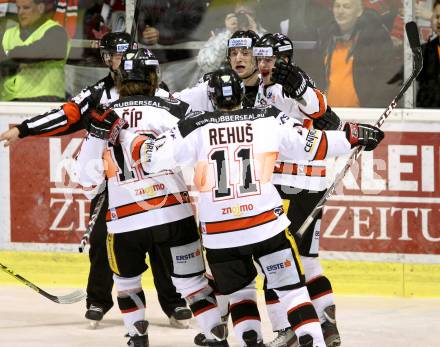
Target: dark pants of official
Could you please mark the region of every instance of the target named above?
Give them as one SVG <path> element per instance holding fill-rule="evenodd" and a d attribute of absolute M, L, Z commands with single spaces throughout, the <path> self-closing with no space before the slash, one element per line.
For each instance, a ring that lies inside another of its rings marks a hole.
<path fill-rule="evenodd" d="M 90 248 L 89 252 L 90 266 L 87 289 L 87 309 L 92 304 L 103 308 L 106 313 L 113 305 L 112 295 L 113 279 L 113 275 L 108 262 L 106 243 L 107 229 L 105 218 L 108 207 L 108 198 L 107 189 L 101 194 L 107 194 L 93 230 L 90 237 Z M 165 262 L 158 246 L 150 253 L 150 264 L 159 301 L 162 309 L 167 316 L 170 316 L 176 307 L 181 307 L 186 306 L 185 300 L 176 292 L 176 288 L 172 283 L 171 278 L 167 275 L 168 271 L 164 271 Z M 99 195 L 92 200 L 90 208 L 90 214 L 91 216 L 99 198 Z"/>

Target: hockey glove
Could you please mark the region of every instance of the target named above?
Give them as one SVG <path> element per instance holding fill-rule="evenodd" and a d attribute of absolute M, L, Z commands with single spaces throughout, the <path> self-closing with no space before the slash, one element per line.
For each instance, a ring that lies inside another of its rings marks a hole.
<path fill-rule="evenodd" d="M 365 146 L 365 150 L 368 151 L 374 150 L 384 137 L 384 132 L 377 127 L 372 125 L 359 123 L 345 123 L 344 129 L 347 139 L 350 143 L 353 149 L 356 146 Z"/>
<path fill-rule="evenodd" d="M 117 115 L 111 108 L 106 110 L 100 108 L 91 111 L 90 115 L 92 119 L 89 131 L 90 134 L 95 137 L 107 140 L 114 145 L 118 143 L 119 134 L 122 129 L 128 128 L 128 123 Z"/>
<path fill-rule="evenodd" d="M 325 113 L 320 117 L 318 118 L 314 118 L 313 121 L 313 126 L 315 129 L 322 130 L 341 130 L 342 128 L 342 122 L 338 116 L 333 112 L 329 106 L 328 106 Z"/>
<path fill-rule="evenodd" d="M 278 59 L 275 64 L 275 66 L 272 70 L 271 80 L 276 83 L 283 85 L 283 92 L 286 96 L 291 98 L 298 99 L 302 97 L 307 89 L 307 85 L 306 81 L 298 67 L 291 64 L 285 63 L 282 59 Z"/>

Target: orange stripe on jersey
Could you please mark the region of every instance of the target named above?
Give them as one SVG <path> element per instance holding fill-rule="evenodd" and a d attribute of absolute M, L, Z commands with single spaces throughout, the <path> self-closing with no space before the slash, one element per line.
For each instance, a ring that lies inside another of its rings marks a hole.
<path fill-rule="evenodd" d="M 303 121 L 303 128 L 305 128 L 309 130 L 311 129 L 313 125 L 313 121 L 311 119 L 307 118 L 306 117 Z"/>
<path fill-rule="evenodd" d="M 72 124 L 76 123 L 80 120 L 81 116 L 81 113 L 79 107 L 76 103 L 72 102 L 68 102 L 62 106 L 64 112 L 67 118 L 67 120 L 68 124 Z"/>
<path fill-rule="evenodd" d="M 144 142 L 144 141 L 148 139 L 148 137 L 144 136 L 139 136 L 135 138 L 132 144 L 132 151 L 131 149 L 133 159 L 136 163 L 140 162 L 140 151 L 141 147 Z"/>
<path fill-rule="evenodd" d="M 273 172 L 277 174 L 282 174 L 299 175 L 317 177 L 326 177 L 326 166 L 318 166 L 302 165 L 301 168 L 296 164 L 293 164 L 281 162 L 279 166 L 275 167 Z"/>
<path fill-rule="evenodd" d="M 316 119 L 322 117 L 326 110 L 326 107 L 323 94 L 317 89 L 313 89 L 318 99 L 319 105 L 319 109 L 317 112 L 310 114 L 308 114 L 301 110 L 302 113 L 309 117 L 313 119 Z"/>
<path fill-rule="evenodd" d="M 68 123 L 67 125 L 60 128 L 58 128 L 49 132 L 48 132 L 41 134 L 35 135 L 33 136 L 40 137 L 46 137 L 54 135 L 62 132 L 69 129 L 70 125 Z"/>
<path fill-rule="evenodd" d="M 207 234 L 216 234 L 237 231 L 254 227 L 268 223 L 277 219 L 278 215 L 275 213 L 274 209 L 264 212 L 254 216 L 247 217 L 228 220 L 217 222 L 208 222 L 204 223 L 204 229 Z M 279 208 L 283 214 L 282 207 L 279 207 Z"/>
<path fill-rule="evenodd" d="M 323 160 L 326 158 L 328 147 L 327 137 L 325 131 L 322 131 L 322 135 L 321 140 L 319 144 L 318 148 L 313 159 L 314 160 Z"/>
<path fill-rule="evenodd" d="M 140 201 L 114 208 L 108 209 L 106 216 L 106 222 L 127 217 L 141 213 L 161 208 L 190 202 L 188 192 L 182 192 L 177 195 L 170 194 L 153 198 Z"/>

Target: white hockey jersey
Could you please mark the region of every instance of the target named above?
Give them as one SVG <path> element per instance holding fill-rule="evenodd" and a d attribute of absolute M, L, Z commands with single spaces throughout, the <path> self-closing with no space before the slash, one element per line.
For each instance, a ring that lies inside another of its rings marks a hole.
<path fill-rule="evenodd" d="M 107 225 L 109 233 L 120 233 L 176 221 L 191 216 L 192 211 L 186 185 L 180 173 L 171 171 L 164 171 L 153 174 L 148 174 L 139 167 L 130 167 L 131 159 L 121 145 L 112 146 L 105 141 L 93 137 L 89 135 L 83 143 L 78 159 L 78 180 L 85 187 L 98 184 L 99 180 L 93 162 L 103 157 L 105 172 L 108 181 L 109 203 L 109 209 L 106 216 Z M 176 125 L 180 117 L 184 117 L 188 109 L 187 104 L 175 99 L 135 96 L 120 99 L 110 105 L 117 114 L 128 122 L 132 131 L 150 138 L 155 138 L 165 131 L 170 129 Z M 100 179 L 104 179 L 102 169 Z"/>
<path fill-rule="evenodd" d="M 279 153 L 296 160 L 302 159 L 311 160 L 348 153 L 351 147 L 343 131 L 322 132 L 317 130 L 308 130 L 296 125 L 291 119 L 272 106 L 266 106 L 228 112 L 192 112 L 174 128 L 161 136 L 154 143 L 143 141 L 131 131 L 123 130 L 120 136 L 121 143 L 127 151 L 131 151 L 133 160 L 141 164 L 144 169 L 153 172 L 172 168 L 178 165 L 188 165 L 195 168 L 194 184 L 199 191 L 198 210 L 204 246 L 208 248 L 220 248 L 235 247 L 259 242 L 274 236 L 291 224 L 283 212 L 281 199 L 271 181 L 275 162 Z"/>
<path fill-rule="evenodd" d="M 175 92 L 172 96 L 187 103 L 188 103 L 193 111 L 208 111 L 210 112 L 215 111 L 213 105 L 208 95 L 208 81 L 200 81 L 195 87 L 187 88 L 179 92 Z"/>
<path fill-rule="evenodd" d="M 256 99 L 255 105 L 272 105 L 282 111 L 287 115 L 297 120 L 302 123 L 309 120 L 320 116 L 325 113 L 327 106 L 326 97 L 318 90 L 308 86 L 301 101 L 283 96 L 282 87 L 280 84 L 275 84 L 265 87 L 262 79 L 260 79 L 259 88 Z M 277 185 L 288 186 L 292 187 L 317 191 L 323 191 L 326 187 L 326 164 L 322 161 L 315 161 L 311 162 L 305 161 L 292 161 L 281 155 L 274 171 L 273 183 Z"/>

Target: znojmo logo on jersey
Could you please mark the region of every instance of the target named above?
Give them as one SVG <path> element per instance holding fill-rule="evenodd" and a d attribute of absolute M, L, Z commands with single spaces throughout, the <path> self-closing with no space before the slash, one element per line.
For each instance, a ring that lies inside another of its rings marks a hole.
<path fill-rule="evenodd" d="M 245 204 L 243 205 L 238 205 L 230 207 L 222 208 L 222 214 L 225 215 L 231 214 L 238 217 L 239 216 L 240 216 L 244 213 L 250 211 L 252 211 L 254 208 L 253 204 Z"/>
<path fill-rule="evenodd" d="M 143 195 L 153 196 L 157 194 L 155 193 L 158 191 L 165 190 L 165 185 L 162 183 L 158 183 L 160 184 L 156 184 L 148 186 L 143 188 L 135 189 L 135 194 L 136 196 Z"/>

